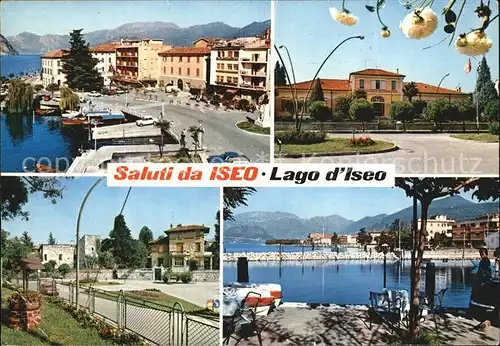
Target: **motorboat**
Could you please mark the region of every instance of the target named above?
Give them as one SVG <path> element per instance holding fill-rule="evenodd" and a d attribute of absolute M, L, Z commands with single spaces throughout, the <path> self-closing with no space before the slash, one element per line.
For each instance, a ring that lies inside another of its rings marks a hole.
<path fill-rule="evenodd" d="M 282 289 L 280 284 L 270 283 L 246 283 L 234 282 L 232 283 L 225 283 L 223 287 L 231 287 L 236 289 L 240 289 L 248 291 L 250 289 L 255 290 L 262 291 L 266 292 L 264 296 L 270 295 L 274 300 L 273 304 L 277 307 L 281 304 L 283 296 L 282 293 Z"/>
<path fill-rule="evenodd" d="M 35 115 L 40 116 L 57 116 L 61 115 L 60 110 L 55 108 L 44 109 L 38 108 L 35 111 Z"/>
<path fill-rule="evenodd" d="M 76 117 L 81 116 L 81 112 L 79 111 L 67 111 L 63 113 L 62 112 L 62 117 L 71 119 Z"/>
<path fill-rule="evenodd" d="M 246 304 L 250 307 L 255 307 L 257 315 L 267 315 L 271 310 L 271 308 L 275 308 L 279 306 L 282 300 L 281 285 L 277 284 L 268 284 L 246 283 L 239 283 L 224 283 L 224 294 L 227 296 L 235 296 L 241 299 L 246 299 Z"/>
<path fill-rule="evenodd" d="M 78 119 L 63 119 L 61 120 L 61 124 L 65 126 L 70 126 L 83 125 L 86 120 L 76 118 Z"/>

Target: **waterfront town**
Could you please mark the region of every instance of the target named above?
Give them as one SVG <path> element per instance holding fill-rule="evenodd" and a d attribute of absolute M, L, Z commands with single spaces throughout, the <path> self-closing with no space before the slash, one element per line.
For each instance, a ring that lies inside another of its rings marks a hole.
<path fill-rule="evenodd" d="M 183 189 L 107 188 L 101 178 L 77 178 L 73 179 L 38 177 L 2 177 L 1 182 L 2 194 L 29 186 L 37 186 L 27 195 L 9 194 L 8 200 L 21 199 L 25 202 L 14 208 L 9 208 L 2 201 L 2 318 L 2 343 L 21 345 L 34 343 L 43 335 L 43 344 L 84 345 L 219 345 L 219 263 L 218 226 L 219 190 L 215 188 Z M 172 220 L 189 220 L 186 224 L 168 224 L 165 217 L 157 217 L 164 207 L 170 210 Z M 41 233 L 45 218 L 58 218 L 61 222 Z M 118 207 L 116 216 L 109 208 L 103 209 L 101 203 Z M 145 205 L 149 210 L 138 215 L 135 211 Z M 54 196 L 55 209 L 45 193 Z M 170 200 L 169 194 L 182 194 L 174 201 Z M 26 306 L 19 302 L 28 298 L 31 305 Z M 166 325 L 156 323 L 159 319 L 169 321 Z"/>
<path fill-rule="evenodd" d="M 48 172 L 86 173 L 104 171 L 108 162 L 232 162 L 227 160 L 252 161 L 266 160 L 269 149 L 268 136 L 271 116 L 268 102 L 269 96 L 270 33 L 268 28 L 262 35 L 229 39 L 207 38 L 201 37 L 188 47 L 173 47 L 160 40 L 150 39 L 124 40 L 91 46 L 89 50 L 96 62 L 95 68 L 103 82 L 103 89 L 76 92 L 80 101 L 75 110 L 61 110 L 61 101 L 67 86 L 66 74 L 63 70 L 64 58 L 71 50 L 58 50 L 49 52 L 41 56 L 41 86 L 36 79 L 28 79 L 42 97 L 39 108 L 35 109 L 34 117 L 60 116 L 61 125 L 77 132 L 74 136 L 82 139 L 74 159 L 64 161 L 64 167 L 57 167 L 59 162 L 39 162 L 38 157 L 23 165 L 24 169 Z M 220 127 L 215 134 L 211 131 L 213 127 Z"/>

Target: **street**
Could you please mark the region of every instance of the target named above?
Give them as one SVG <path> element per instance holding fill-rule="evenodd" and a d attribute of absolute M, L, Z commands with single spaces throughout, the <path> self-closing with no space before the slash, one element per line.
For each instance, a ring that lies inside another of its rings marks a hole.
<path fill-rule="evenodd" d="M 275 162 L 286 163 L 321 163 L 352 164 L 356 163 L 379 164 L 395 164 L 396 173 L 409 175 L 414 174 L 491 174 L 498 175 L 499 171 L 498 161 L 499 143 L 484 143 L 455 139 L 446 134 L 392 134 L 370 133 L 362 136 L 369 135 L 372 139 L 391 142 L 398 146 L 399 150 L 386 153 L 374 154 L 321 157 L 300 158 L 296 159 L 290 158 L 278 158 Z M 329 137 L 339 137 L 350 138 L 353 134 L 329 134 Z M 276 150 L 276 155 L 279 156 Z"/>
<path fill-rule="evenodd" d="M 227 151 L 234 151 L 248 156 L 252 162 L 270 162 L 270 137 L 245 132 L 237 128 L 235 124 L 250 115 L 254 116 L 258 115 L 237 111 L 225 111 L 221 108 L 217 111 L 200 107 L 193 107 L 195 101 L 191 101 L 192 105 L 188 106 L 184 103 L 189 99 L 181 97 L 177 98 L 169 97 L 162 93 L 158 93 L 158 97 L 165 99 L 164 110 L 165 120 L 172 121 L 171 130 L 179 137 L 183 129 L 187 131 L 190 126 L 198 126 L 200 119 L 204 130 L 202 144 L 209 155 L 221 154 Z M 134 96 L 132 92 L 127 95 L 107 96 L 95 98 L 91 101 L 96 105 L 96 109 L 107 107 L 114 109 L 126 110 L 140 116 L 149 115 L 158 118 L 162 110 L 162 102 L 134 100 Z M 186 140 L 189 147 L 193 143 L 188 132 Z M 168 103 L 170 99 L 176 99 L 173 104 Z M 181 100 L 181 105 L 177 104 L 177 100 Z M 129 107 L 125 108 L 127 101 Z"/>

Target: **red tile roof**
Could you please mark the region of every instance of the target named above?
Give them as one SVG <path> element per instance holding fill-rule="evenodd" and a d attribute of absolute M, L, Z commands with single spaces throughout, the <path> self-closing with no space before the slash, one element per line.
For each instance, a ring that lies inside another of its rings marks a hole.
<path fill-rule="evenodd" d="M 322 88 L 325 92 L 326 90 L 339 91 L 351 91 L 351 87 L 350 82 L 349 80 L 335 79 L 320 79 Z M 296 84 L 296 88 L 299 90 L 306 90 L 310 87 L 311 81 L 307 81 L 305 82 L 301 82 Z"/>
<path fill-rule="evenodd" d="M 419 93 L 431 93 L 446 94 L 467 95 L 467 93 L 451 89 L 443 88 L 444 87 L 439 87 L 439 91 L 437 86 L 435 86 L 428 84 L 420 82 L 416 82 L 417 90 L 418 88 Z"/>
<path fill-rule="evenodd" d="M 149 244 L 158 244 L 156 245 L 163 244 L 167 244 L 169 243 L 169 239 L 168 236 L 165 236 L 161 237 L 155 240 L 149 242 Z"/>
<path fill-rule="evenodd" d="M 64 54 L 68 53 L 69 51 L 65 49 L 63 50 L 57 50 L 51 51 L 41 56 L 41 58 L 45 59 L 52 58 L 62 58 Z"/>
<path fill-rule="evenodd" d="M 405 75 L 384 70 L 380 69 L 366 69 L 358 71 L 352 72 L 351 71 L 350 75 L 359 75 L 378 76 L 399 77 L 405 77 Z"/>
<path fill-rule="evenodd" d="M 173 232 L 192 231 L 203 231 L 206 233 L 210 232 L 209 231 L 209 227 L 202 225 L 183 225 L 185 226 L 180 225 L 179 226 L 172 228 L 168 229 L 167 232 Z"/>
<path fill-rule="evenodd" d="M 116 47 L 120 46 L 122 44 L 119 42 L 107 42 L 109 43 L 104 43 L 91 48 L 89 49 L 93 52 L 100 53 L 111 53 L 115 52 Z"/>
<path fill-rule="evenodd" d="M 224 40 L 220 38 L 208 37 L 202 37 L 193 42 L 194 43 L 195 43 L 202 40 L 207 42 L 210 43 L 214 43 L 220 40 Z"/>
<path fill-rule="evenodd" d="M 174 48 L 158 53 L 161 56 L 193 56 L 206 55 L 210 54 L 211 49 L 209 48 L 211 47 L 174 47 Z"/>

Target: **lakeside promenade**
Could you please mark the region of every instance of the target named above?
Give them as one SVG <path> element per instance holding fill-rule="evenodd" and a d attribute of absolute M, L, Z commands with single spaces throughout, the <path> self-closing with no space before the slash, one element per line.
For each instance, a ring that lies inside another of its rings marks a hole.
<path fill-rule="evenodd" d="M 325 252 L 321 250 L 320 251 L 296 252 L 265 252 L 254 252 L 224 253 L 223 260 L 226 262 L 236 262 L 239 257 L 245 257 L 250 261 L 302 261 L 325 260 L 357 260 L 362 261 L 379 260 L 383 260 L 384 255 L 373 250 L 371 252 Z M 462 249 L 448 249 L 446 250 L 429 250 L 424 252 L 424 259 L 429 260 L 479 260 L 479 252 L 475 249 L 466 249 L 464 253 Z M 399 258 L 396 254 L 391 252 L 386 255 L 387 260 L 398 260 Z M 403 259 L 407 260 L 411 259 L 411 252 L 405 250 Z"/>

